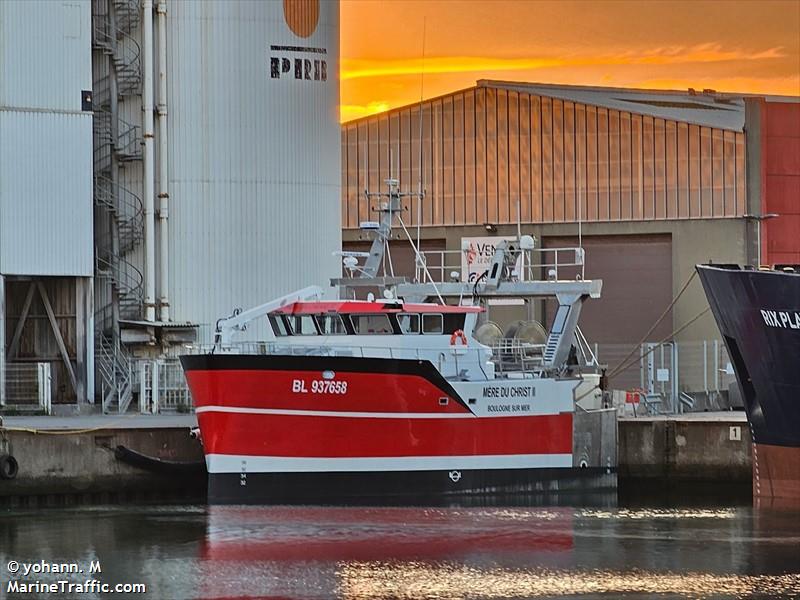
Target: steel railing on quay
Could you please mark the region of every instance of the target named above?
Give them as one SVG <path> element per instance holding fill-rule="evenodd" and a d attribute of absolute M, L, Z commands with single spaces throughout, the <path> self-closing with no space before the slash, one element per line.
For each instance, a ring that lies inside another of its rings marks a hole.
<path fill-rule="evenodd" d="M 729 390 L 735 379 L 725 346 L 721 340 L 702 340 L 695 341 L 635 344 L 597 344 L 598 361 L 608 366 L 609 372 L 615 374 L 611 377 L 610 386 L 614 389 L 646 395 L 652 411 L 670 414 L 702 410 L 720 410 L 731 408 Z M 626 360 L 633 350 L 634 356 Z"/>
<path fill-rule="evenodd" d="M 48 415 L 52 412 L 51 366 L 49 362 L 10 362 L 5 364 L 5 374 L 6 396 L 3 408 L 12 410 L 41 412 Z"/>

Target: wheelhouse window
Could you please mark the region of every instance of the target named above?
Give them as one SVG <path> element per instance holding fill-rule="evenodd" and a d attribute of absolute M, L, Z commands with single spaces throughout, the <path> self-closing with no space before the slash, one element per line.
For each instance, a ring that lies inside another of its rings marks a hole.
<path fill-rule="evenodd" d="M 271 327 L 275 335 L 279 337 L 282 337 L 291 335 L 291 332 L 284 316 L 282 315 L 269 315 L 268 319 Z"/>
<path fill-rule="evenodd" d="M 316 322 L 321 335 L 345 335 L 347 332 L 341 316 L 337 314 L 324 314 L 315 316 Z"/>
<path fill-rule="evenodd" d="M 465 314 L 461 313 L 450 313 L 444 315 L 443 330 L 444 334 L 451 334 L 458 330 L 464 330 Z"/>
<path fill-rule="evenodd" d="M 289 324 L 294 335 L 317 335 L 317 329 L 312 315 L 293 315 L 288 317 Z"/>
<path fill-rule="evenodd" d="M 389 335 L 394 333 L 390 320 L 386 314 L 355 314 L 350 316 L 353 328 L 356 335 Z"/>
<path fill-rule="evenodd" d="M 441 314 L 422 314 L 422 328 L 423 334 L 443 334 L 443 319 Z"/>
<path fill-rule="evenodd" d="M 420 315 L 418 314 L 402 313 L 397 315 L 398 323 L 403 334 L 420 334 Z"/>

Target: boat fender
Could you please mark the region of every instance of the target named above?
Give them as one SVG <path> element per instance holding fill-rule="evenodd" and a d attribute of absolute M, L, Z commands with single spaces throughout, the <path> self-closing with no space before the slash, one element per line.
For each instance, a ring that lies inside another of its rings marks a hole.
<path fill-rule="evenodd" d="M 457 340 L 461 340 L 461 345 L 467 346 L 467 339 L 465 333 L 460 328 L 452 333 L 450 340 L 450 345 L 455 347 Z"/>
<path fill-rule="evenodd" d="M 11 455 L 4 454 L 0 456 L 0 479 L 9 480 L 15 479 L 18 473 L 19 467 L 17 460 Z"/>

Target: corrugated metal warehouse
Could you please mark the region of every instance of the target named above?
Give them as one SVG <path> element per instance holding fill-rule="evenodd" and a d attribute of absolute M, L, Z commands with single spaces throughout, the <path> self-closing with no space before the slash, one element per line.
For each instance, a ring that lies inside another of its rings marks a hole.
<path fill-rule="evenodd" d="M 753 150 L 761 136 L 746 135 L 760 114 L 780 113 L 784 120 L 798 119 L 798 98 L 754 98 L 712 92 L 678 92 L 481 81 L 473 87 L 342 125 L 342 200 L 343 242 L 347 249 L 364 250 L 370 234 L 359 229 L 359 223 L 375 219 L 364 189 L 379 190 L 391 170 L 403 191 L 426 190 L 421 206 L 411 197 L 404 219 L 411 226 L 421 225 L 421 248 L 428 250 L 461 250 L 463 240 L 516 235 L 518 216 L 524 233 L 533 234 L 544 247 L 576 246 L 580 219 L 586 253 L 586 277 L 604 279 L 603 299 L 588 303 L 581 324 L 588 339 L 598 343 L 606 361 L 612 365 L 640 341 L 692 275 L 698 262 L 756 263 L 758 227 L 773 227 L 773 222 L 759 223 L 763 197 L 776 199 L 775 194 L 747 187 L 761 168 L 779 163 L 793 186 L 800 180 L 797 158 L 789 160 Z M 700 285 L 694 281 L 647 341 L 659 341 L 691 320 L 707 306 Z M 705 315 L 677 335 L 680 341 L 715 340 L 719 335 L 711 315 Z M 398 241 L 393 252 L 395 271 L 411 276 L 414 270 L 413 254 Z M 517 310 L 497 307 L 489 317 L 503 324 L 520 317 Z M 796 216 L 773 220 L 797 232 Z M 639 381 L 637 371 L 618 383 L 633 386 Z M 540 306 L 535 317 L 548 322 L 547 306 Z M 792 255 L 764 253 L 763 258 Z M 791 211 L 797 213 L 797 193 Z"/>
<path fill-rule="evenodd" d="M 0 299 L 0 333 L 4 341 L 0 365 L 0 404 L 38 402 L 38 382 L 45 374 L 54 402 L 73 402 L 93 396 L 93 316 L 91 282 L 93 271 L 92 197 L 91 14 L 89 1 L 58 4 L 19 1 L 0 2 Z"/>

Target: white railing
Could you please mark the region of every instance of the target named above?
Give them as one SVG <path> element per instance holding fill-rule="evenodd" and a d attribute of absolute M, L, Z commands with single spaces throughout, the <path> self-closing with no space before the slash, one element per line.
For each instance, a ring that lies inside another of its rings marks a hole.
<path fill-rule="evenodd" d="M 691 405 L 689 398 L 695 399 L 693 410 L 711 409 L 718 410 L 726 407 L 723 400 L 731 385 L 735 380 L 725 346 L 721 340 L 704 340 L 700 341 L 670 342 L 662 344 L 646 343 L 641 346 L 633 344 L 598 344 L 596 352 L 600 363 L 608 366 L 609 373 L 615 373 L 610 382 L 611 387 L 618 390 L 640 390 L 645 394 L 661 398 L 661 412 L 682 412 Z M 620 369 L 620 365 L 626 365 L 625 369 Z"/>
<path fill-rule="evenodd" d="M 193 410 L 193 404 L 182 367 L 178 359 L 174 358 L 163 358 L 155 360 L 140 359 L 136 361 L 136 375 L 138 386 L 138 409 L 141 414 L 156 414 L 164 412 L 189 412 Z"/>
<path fill-rule="evenodd" d="M 3 406 L 10 409 L 29 410 L 37 410 L 49 415 L 52 411 L 51 366 L 49 362 L 27 363 L 12 363 L 6 363 L 6 401 Z"/>
<path fill-rule="evenodd" d="M 471 356 L 480 359 L 484 350 L 473 347 L 465 347 L 460 345 L 425 348 L 409 348 L 388 346 L 319 344 L 291 344 L 279 342 L 237 342 L 230 345 L 225 353 L 267 355 L 316 356 L 340 356 L 364 358 L 384 358 L 418 360 L 429 360 L 433 356 L 444 353 L 448 355 L 455 353 L 460 357 Z M 212 345 L 195 345 L 187 347 L 187 354 L 199 354 L 217 353 L 221 352 Z M 484 360 L 489 357 L 483 356 Z"/>
<path fill-rule="evenodd" d="M 542 369 L 545 344 L 533 344 L 522 342 L 516 339 L 501 338 L 492 345 L 492 359 L 495 364 L 498 373 L 535 371 Z"/>
<path fill-rule="evenodd" d="M 559 280 L 564 277 L 573 280 L 576 276 L 575 268 L 581 268 L 577 274 L 583 275 L 584 255 L 584 249 L 577 247 L 565 247 L 561 248 L 537 248 L 521 251 L 521 260 L 517 267 L 516 280 L 522 281 Z M 464 277 L 463 270 L 467 264 L 466 257 L 467 251 L 458 250 L 420 251 L 421 264 L 417 261 L 415 273 L 415 279 L 419 282 L 425 281 L 425 266 L 436 284 L 453 280 L 450 273 L 457 272 L 460 279 Z"/>

